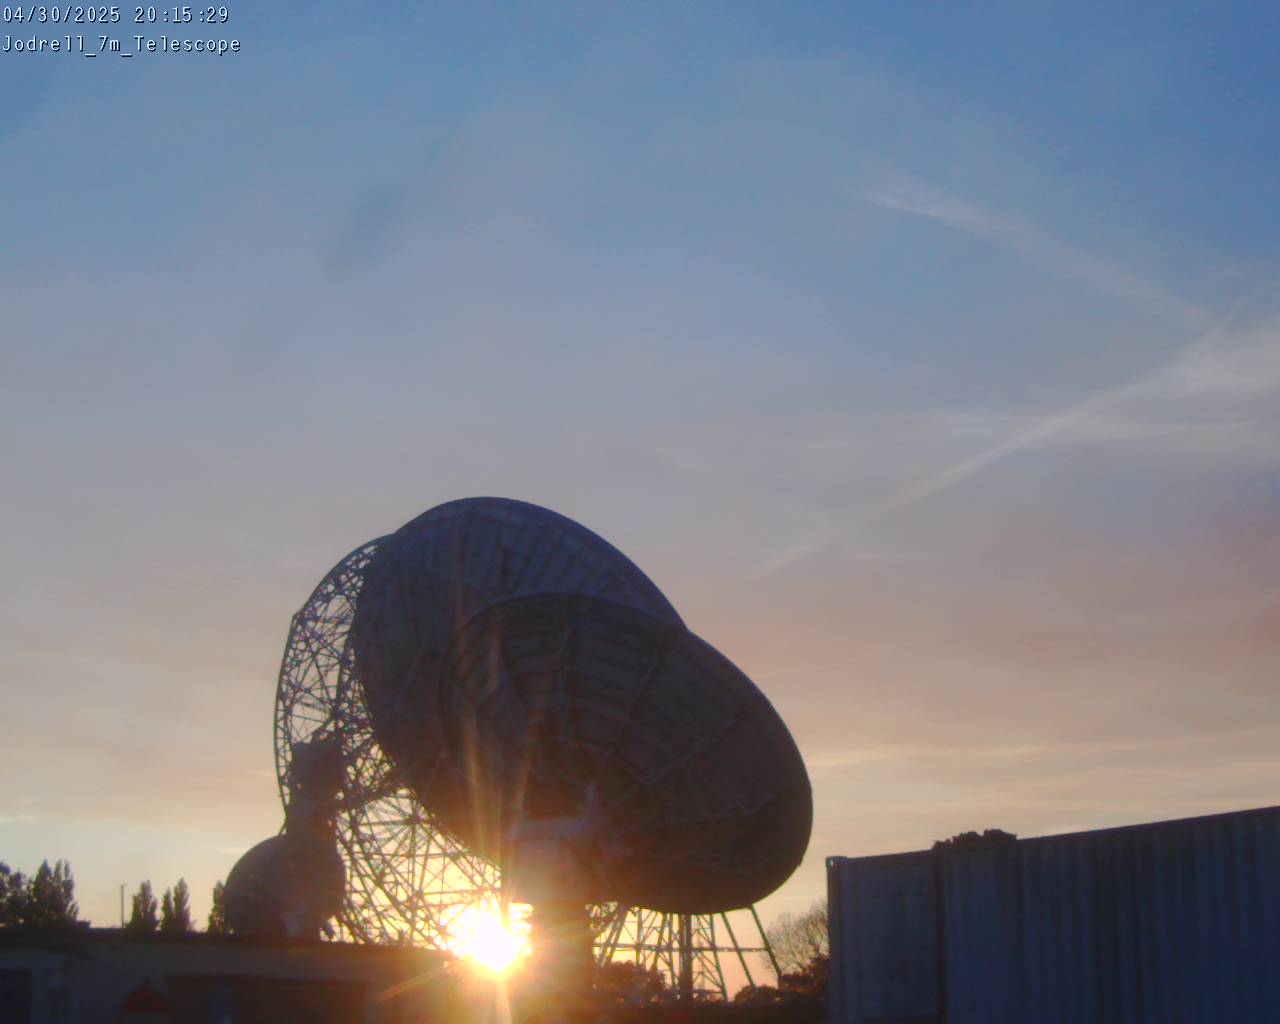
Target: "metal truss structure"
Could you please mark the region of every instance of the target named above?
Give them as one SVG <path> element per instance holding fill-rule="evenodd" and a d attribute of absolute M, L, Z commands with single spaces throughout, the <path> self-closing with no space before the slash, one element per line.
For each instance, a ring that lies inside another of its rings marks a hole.
<path fill-rule="evenodd" d="M 443 949 L 456 948 L 456 920 L 463 909 L 502 900 L 499 869 L 454 838 L 415 798 L 375 739 L 348 638 L 364 572 L 379 544 L 377 539 L 348 554 L 325 577 L 293 619 L 280 669 L 275 710 L 275 756 L 282 803 L 288 803 L 290 761 L 294 743 L 336 734 L 343 750 L 344 777 L 336 835 L 347 874 L 347 890 L 335 937 L 354 942 L 422 945 Z M 591 909 L 597 961 L 626 960 L 660 971 L 685 999 L 727 999 L 726 962 L 737 962 L 749 985 L 757 983 L 749 961 L 759 957 L 776 976 L 778 968 L 754 908 L 729 914 L 681 915 L 602 904 Z M 746 942 L 741 941 L 729 919 L 747 915 L 738 927 Z"/>
<path fill-rule="evenodd" d="M 352 552 L 327 575 L 293 619 L 280 671 L 276 707 L 276 760 L 282 800 L 287 800 L 288 769 L 293 743 L 332 733 L 340 738 L 344 756 L 344 784 L 337 825 L 339 847 L 347 869 L 347 896 L 339 923 L 341 937 L 360 942 L 423 944 L 443 948 L 449 945 L 451 921 L 460 909 L 498 896 L 499 879 L 496 869 L 455 841 L 431 819 L 402 782 L 374 738 L 367 708 L 354 673 L 347 638 L 364 569 L 378 544 L 377 540 Z"/>
<path fill-rule="evenodd" d="M 756 986 L 758 974 L 751 970 L 750 957 L 761 958 L 777 979 L 780 971 L 755 908 L 751 907 L 743 911 L 702 915 L 677 915 L 635 908 L 603 915 L 596 942 L 597 964 L 614 959 L 633 961 L 642 967 L 659 971 L 665 975 L 682 999 L 705 1000 L 727 1000 L 730 995 L 726 978 L 726 960 L 736 961 L 748 985 Z M 732 917 L 739 917 L 739 931 L 755 945 L 742 945 L 732 923 Z"/>

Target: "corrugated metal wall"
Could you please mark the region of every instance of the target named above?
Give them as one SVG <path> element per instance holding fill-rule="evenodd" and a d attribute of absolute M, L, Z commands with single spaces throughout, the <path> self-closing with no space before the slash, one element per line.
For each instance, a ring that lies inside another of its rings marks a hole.
<path fill-rule="evenodd" d="M 831 943 L 831 1024 L 1220 1024 L 1280 1024 L 1280 809 L 1276 808 L 1037 839 L 981 849 L 828 860 Z"/>

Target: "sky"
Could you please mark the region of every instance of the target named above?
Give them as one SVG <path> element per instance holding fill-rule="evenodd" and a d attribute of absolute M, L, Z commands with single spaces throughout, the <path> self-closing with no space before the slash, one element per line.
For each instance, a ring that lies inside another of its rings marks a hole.
<path fill-rule="evenodd" d="M 280 828 L 271 732 L 276 675 L 291 615 L 343 554 L 445 500 L 488 493 L 538 502 L 579 520 L 632 556 L 697 631 L 758 682 L 793 731 L 814 783 L 815 822 L 807 860 L 761 913 L 800 911 L 825 893 L 824 857 L 918 849 L 965 829 L 1038 835 L 1280 803 L 1280 142 L 1274 4 L 706 3 L 234 5 L 226 24 L 177 34 L 241 40 L 237 54 L 0 52 L 0 523 L 0 859 L 29 872 L 44 858 L 71 860 L 83 917 L 115 924 L 122 885 L 190 883 L 198 916 L 242 850 Z M 171 28 L 133 25 L 130 5 L 117 32 L 124 51 Z M 0 42 L 58 33 L 29 23 L 0 25 Z"/>

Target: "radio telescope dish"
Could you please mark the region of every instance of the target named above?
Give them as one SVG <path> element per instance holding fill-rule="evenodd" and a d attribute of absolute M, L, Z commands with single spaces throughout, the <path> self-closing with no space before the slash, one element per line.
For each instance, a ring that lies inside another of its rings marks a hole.
<path fill-rule="evenodd" d="M 465 777 L 443 758 L 442 718 L 437 702 L 437 684 L 444 656 L 455 633 L 479 610 L 503 598 L 545 590 L 612 597 L 676 624 L 681 620 L 663 594 L 628 558 L 598 535 L 566 517 L 532 504 L 499 497 L 454 501 L 429 510 L 379 542 L 366 567 L 350 634 L 355 673 L 359 677 L 375 736 L 417 797 L 469 844 L 475 841 L 469 830 L 469 792 Z"/>
<path fill-rule="evenodd" d="M 729 662 L 687 630 L 668 600 L 632 562 L 593 532 L 554 512 L 522 502 L 481 498 L 447 503 L 354 550 L 328 573 L 293 620 L 281 668 L 276 707 L 276 762 L 286 805 L 291 758 L 299 743 L 334 736 L 341 744 L 342 777 L 335 825 L 348 885 L 339 924 L 344 937 L 371 942 L 416 942 L 453 949 L 459 910 L 498 898 L 505 835 L 530 815 L 595 806 L 605 824 L 593 847 L 590 921 L 601 961 L 616 953 L 680 978 L 681 991 L 727 995 L 719 953 L 733 951 L 750 980 L 746 953 L 771 954 L 751 903 L 785 880 L 804 853 L 811 823 L 811 797 L 804 767 L 790 735 L 762 694 Z M 526 789 L 511 789 L 513 744 L 538 757 Z M 725 909 L 746 906 L 761 944 L 740 943 Z M 529 705 L 495 703 L 490 690 L 502 678 Z M 499 670 L 503 658 L 532 666 L 516 678 Z M 545 723 L 555 723 L 565 738 L 553 742 Z M 563 685 L 563 705 L 547 695 Z M 476 799 L 491 809 L 477 816 Z"/>
<path fill-rule="evenodd" d="M 587 871 L 594 875 L 589 902 L 614 902 L 677 914 L 706 914 L 747 906 L 776 889 L 800 863 L 808 842 L 812 813 L 809 780 L 790 733 L 762 693 L 727 659 L 682 626 L 620 602 L 579 594 L 543 594 L 499 600 L 476 614 L 457 634 L 439 680 L 440 709 L 450 755 L 470 783 L 467 812 L 488 814 L 465 828 L 483 854 L 499 859 L 503 839 L 522 818 L 551 819 L 576 816 L 592 800 L 599 802 L 600 838 Z"/>

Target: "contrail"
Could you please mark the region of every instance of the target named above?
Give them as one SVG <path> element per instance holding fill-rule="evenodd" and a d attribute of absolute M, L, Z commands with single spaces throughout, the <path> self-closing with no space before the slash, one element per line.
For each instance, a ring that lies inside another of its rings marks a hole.
<path fill-rule="evenodd" d="M 830 524 L 761 563 L 751 575 L 769 576 L 804 560 L 903 509 L 952 488 L 1001 459 L 1080 424 L 1115 403 L 1138 396 L 1158 397 L 1162 391 L 1174 394 L 1197 391 L 1200 364 L 1208 364 L 1230 321 L 1248 300 L 1271 285 L 1259 286 L 1216 321 L 1204 310 L 1139 277 L 1064 244 L 1031 225 L 1005 219 L 900 177 L 894 189 L 859 197 L 884 208 L 934 219 L 1003 245 L 1097 289 L 1160 313 L 1200 333 L 1189 343 L 1180 347 L 1173 356 L 1128 383 L 1097 391 L 1061 411 L 1045 417 L 1000 442 L 902 490 L 849 523 Z M 1280 384 L 1279 380 L 1259 383 L 1264 387 Z"/>
<path fill-rule="evenodd" d="M 1189 328 L 1204 330 L 1213 318 L 1198 306 L 1186 302 L 1162 287 L 1055 238 L 1034 225 L 1001 216 L 956 198 L 902 175 L 894 175 L 893 181 L 885 189 L 857 194 L 859 199 L 888 210 L 928 218 L 996 243 L 1087 287 L 1165 316 Z"/>

